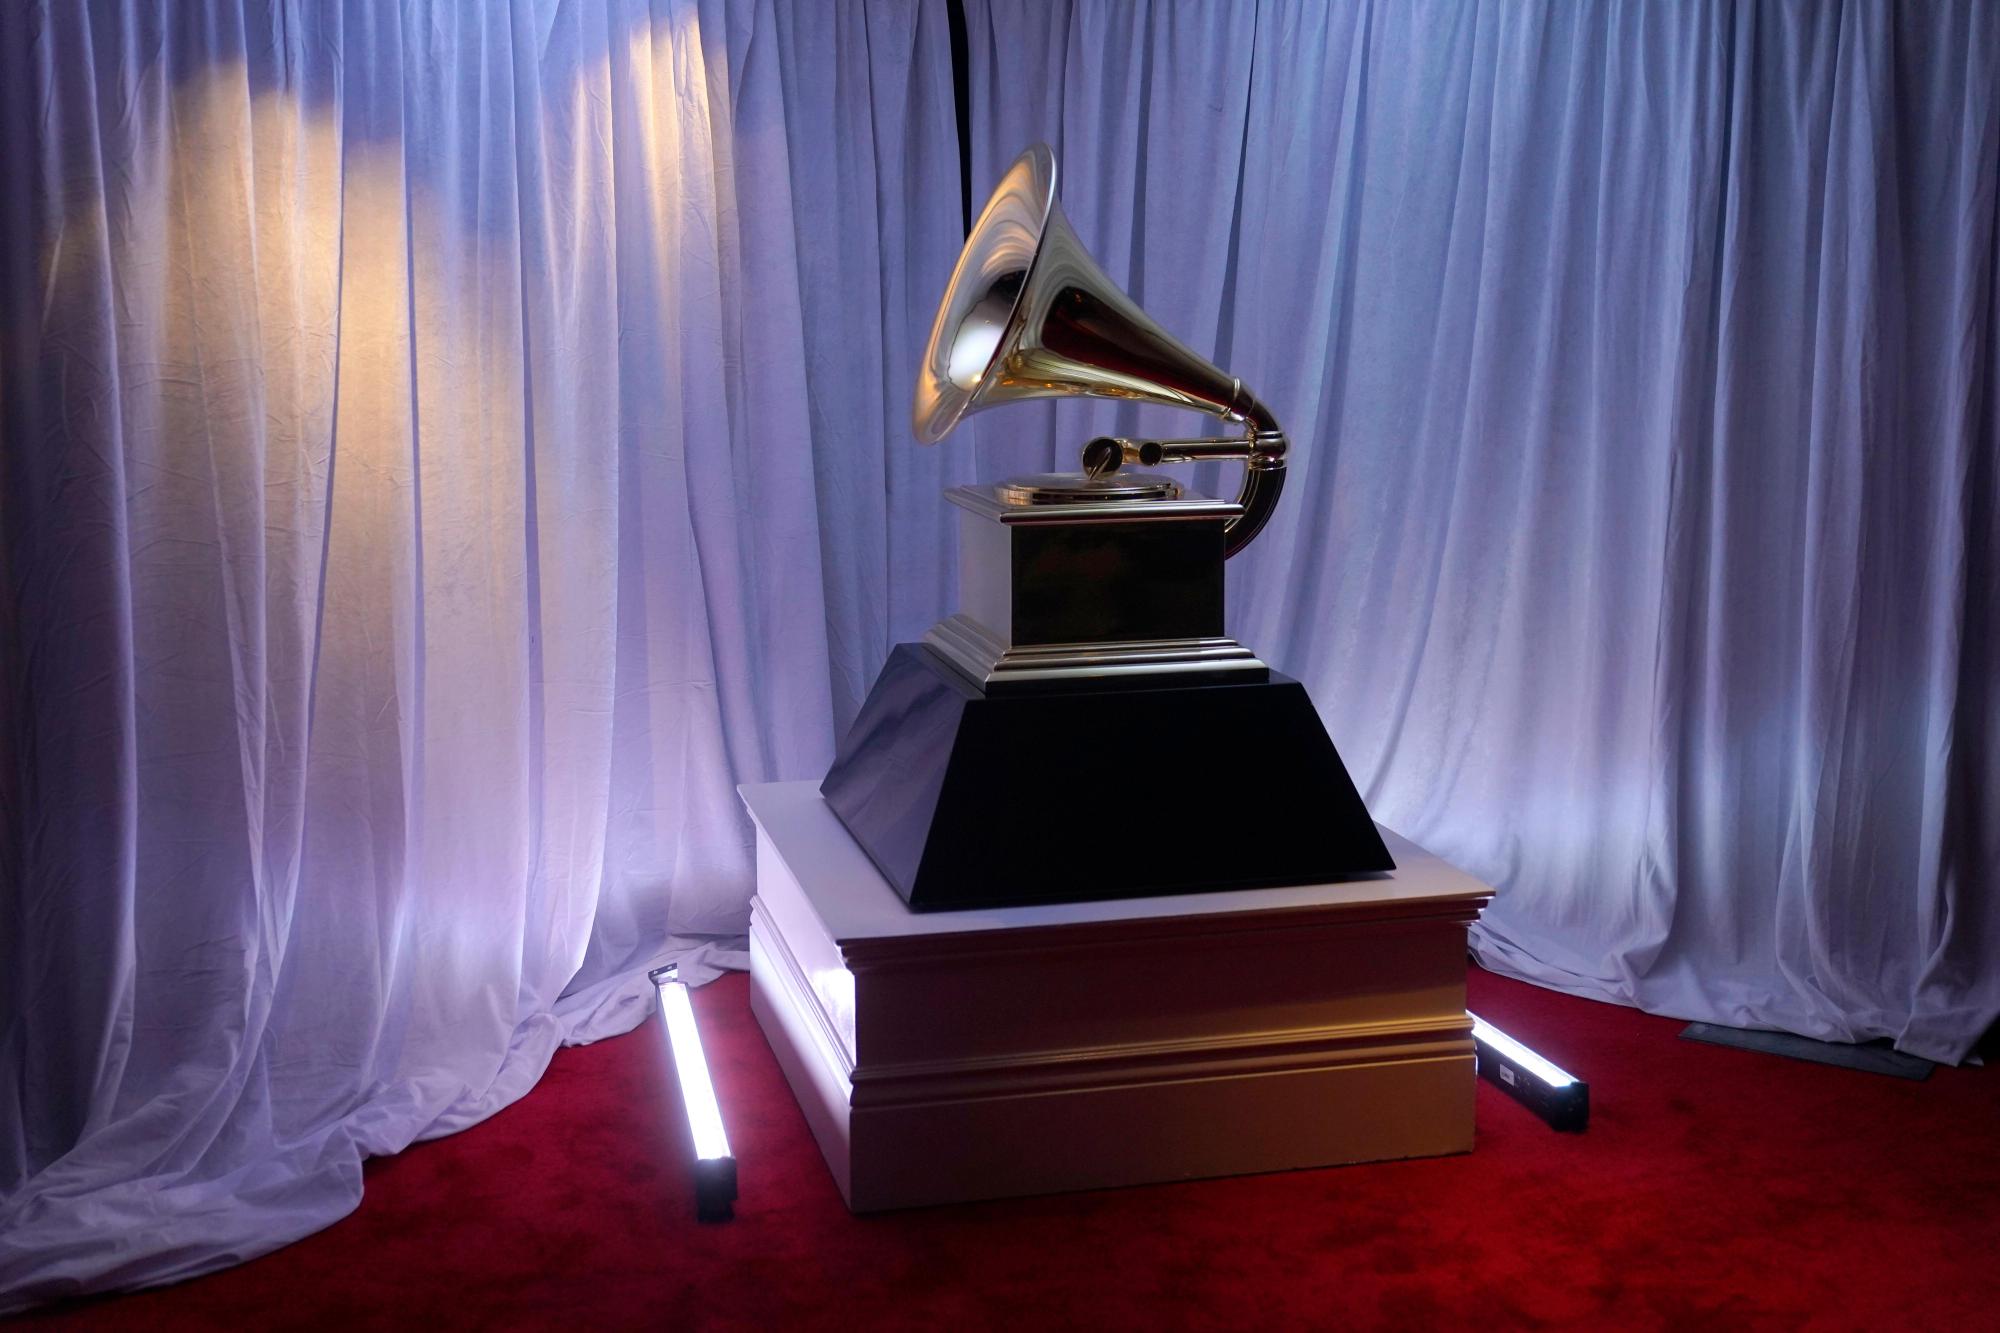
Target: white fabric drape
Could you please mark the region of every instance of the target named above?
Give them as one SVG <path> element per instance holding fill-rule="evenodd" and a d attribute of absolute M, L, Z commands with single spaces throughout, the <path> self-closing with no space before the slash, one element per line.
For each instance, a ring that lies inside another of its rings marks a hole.
<path fill-rule="evenodd" d="M 1273 526 L 1231 569 L 1232 631 L 1310 688 L 1376 816 L 1501 886 L 1476 936 L 1483 962 L 1539 982 L 1672 1014 L 1847 1040 L 1885 1036 L 1924 1056 L 1958 1060 L 2000 1011 L 2000 804 L 2000 475 L 1995 183 L 2000 163 L 2000 7 L 1986 4 L 1132 3 L 969 0 L 974 179 L 982 185 L 1035 138 L 1056 147 L 1063 201 L 1087 245 L 1162 323 L 1254 386 L 1298 442 L 1287 493 Z M 1070 448 L 1131 415 L 1094 406 L 1009 414 L 1030 462 L 1074 464 Z"/>
<path fill-rule="evenodd" d="M 823 536 L 822 516 L 864 521 L 893 425 L 877 329 L 846 349 L 804 336 L 801 268 L 875 255 L 932 272 L 958 236 L 905 252 L 904 161 L 893 158 L 836 227 L 791 195 L 792 155 L 868 149 L 878 101 L 886 141 L 949 145 L 938 173 L 955 183 L 948 45 L 907 11 L 782 19 L 865 31 L 868 49 L 804 63 L 825 88 L 780 78 L 780 16 L 768 0 L 255 5 L 130 3 L 0 6 L 0 278 L 6 342 L 0 356 L 0 682 L 0 1305 L 173 1279 L 273 1248 L 342 1216 L 359 1199 L 361 1158 L 474 1123 L 532 1087 L 556 1044 L 623 1031 L 646 1013 L 644 966 L 744 929 L 752 870 L 736 782 L 823 772 L 833 745 L 833 694 L 873 670 L 845 639 L 835 672 L 825 630 L 879 637 L 887 566 L 855 590 L 823 594 L 823 556 L 853 566 L 852 527 Z M 876 472 L 812 452 L 809 407 L 840 421 L 859 400 L 807 393 L 813 379 L 873 380 Z M 882 234 L 852 232 L 875 188 L 886 198 Z M 870 92 L 870 61 L 904 81 Z"/>
<path fill-rule="evenodd" d="M 964 240 L 947 14 L 940 3 L 779 4 L 770 51 L 782 79 L 805 335 L 810 437 L 817 486 L 833 712 L 837 735 L 852 721 L 893 644 L 919 637 L 956 596 L 956 510 L 943 501 L 943 489 L 982 476 L 973 448 L 926 449 L 913 443 L 908 408 L 935 307 Z M 825 766 L 792 776 L 820 776 Z"/>

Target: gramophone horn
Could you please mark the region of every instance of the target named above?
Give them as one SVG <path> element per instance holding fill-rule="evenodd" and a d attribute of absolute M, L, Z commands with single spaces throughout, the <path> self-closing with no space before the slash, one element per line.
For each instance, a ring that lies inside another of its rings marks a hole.
<path fill-rule="evenodd" d="M 1201 458 L 1240 458 L 1247 468 L 1238 500 L 1243 510 L 1225 529 L 1226 554 L 1241 550 L 1267 522 L 1282 487 L 1286 440 L 1271 412 L 1238 381 L 1167 333 L 1102 272 L 1078 241 L 1056 199 L 1055 161 L 1048 146 L 1036 143 L 1013 163 L 986 204 L 958 259 L 919 368 L 913 406 L 914 431 L 925 444 L 940 441 L 965 414 L 1018 400 L 1079 395 L 1170 405 L 1202 411 L 1243 427 L 1243 438 L 1170 441 L 1095 440 L 1087 457 L 1092 473 L 1114 470 L 1122 461 L 1189 461 Z"/>

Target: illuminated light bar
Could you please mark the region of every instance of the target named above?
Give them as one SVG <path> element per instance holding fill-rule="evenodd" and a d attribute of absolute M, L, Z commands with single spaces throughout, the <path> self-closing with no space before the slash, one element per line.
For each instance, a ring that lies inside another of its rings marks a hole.
<path fill-rule="evenodd" d="M 687 986 L 678 979 L 677 967 L 671 965 L 649 974 L 657 989 L 663 1028 L 681 1092 L 696 1156 L 695 1169 L 696 1215 L 700 1221 L 729 1221 L 738 1192 L 736 1168 L 698 1032 Z"/>
<path fill-rule="evenodd" d="M 1472 1021 L 1479 1074 L 1537 1114 L 1557 1131 L 1581 1133 L 1587 1128 L 1589 1109 L 1589 1085 L 1474 1014 L 1468 1014 Z"/>

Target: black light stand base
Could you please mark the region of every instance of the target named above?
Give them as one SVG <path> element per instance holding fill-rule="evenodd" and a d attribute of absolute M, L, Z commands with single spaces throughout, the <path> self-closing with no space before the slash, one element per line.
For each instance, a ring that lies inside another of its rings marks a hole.
<path fill-rule="evenodd" d="M 984 693 L 922 644 L 896 647 L 820 788 L 830 807 L 900 895 L 918 911 L 1104 899 L 1331 882 L 1391 872 L 1393 861 L 1301 684 L 1279 674 L 1245 683 L 1210 682 Z"/>
<path fill-rule="evenodd" d="M 733 1205 L 738 1197 L 736 1162 L 733 1157 L 714 1159 L 696 1159 L 694 1177 L 697 1220 L 703 1222 L 725 1222 L 733 1219 Z"/>

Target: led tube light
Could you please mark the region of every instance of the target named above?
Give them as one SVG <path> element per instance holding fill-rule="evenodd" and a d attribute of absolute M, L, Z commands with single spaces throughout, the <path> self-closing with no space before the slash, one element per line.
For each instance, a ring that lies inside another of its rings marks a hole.
<path fill-rule="evenodd" d="M 1469 1015 L 1473 1021 L 1473 1034 L 1475 1041 L 1489 1044 L 1499 1054 L 1514 1062 L 1552 1088 L 1566 1087 L 1578 1082 L 1574 1077 L 1476 1015 Z"/>
<path fill-rule="evenodd" d="M 671 966 L 650 974 L 656 985 L 664 1031 L 681 1092 L 695 1153 L 696 1212 L 698 1220 L 717 1221 L 730 1219 L 737 1194 L 736 1167 L 703 1051 L 687 986 L 678 980 L 677 969 Z"/>
<path fill-rule="evenodd" d="M 1560 1132 L 1583 1132 L 1587 1126 L 1589 1107 L 1588 1085 L 1475 1014 L 1468 1013 L 1477 1050 L 1478 1073 L 1529 1108 Z"/>

